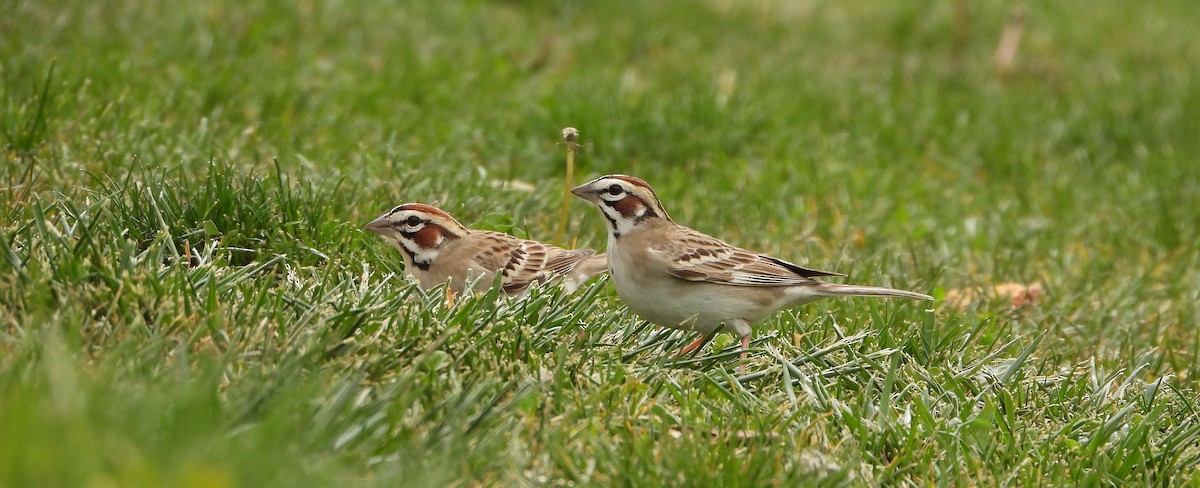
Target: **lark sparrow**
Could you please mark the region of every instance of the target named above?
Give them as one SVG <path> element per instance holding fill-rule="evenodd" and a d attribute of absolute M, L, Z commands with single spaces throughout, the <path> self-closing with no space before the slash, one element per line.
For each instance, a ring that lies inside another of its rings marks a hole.
<path fill-rule="evenodd" d="M 738 248 L 715 238 L 675 223 L 668 215 L 651 187 L 638 177 L 610 175 L 595 179 L 571 190 L 576 195 L 596 205 L 609 223 L 608 258 L 611 280 L 617 292 L 628 308 L 651 322 L 664 327 L 699 331 L 701 337 L 681 350 L 678 355 L 685 354 L 704 344 L 723 325 L 740 336 L 744 360 L 754 324 L 783 309 L 802 305 L 825 297 L 851 296 L 898 297 L 926 300 L 934 298 L 920 293 L 886 288 L 827 283 L 814 278 L 845 275 L 805 268 L 771 256 Z"/>
<path fill-rule="evenodd" d="M 530 285 L 561 277 L 569 293 L 590 278 L 607 270 L 606 257 L 590 249 L 567 250 L 554 246 L 493 231 L 468 229 L 447 213 L 433 206 L 417 203 L 406 203 L 395 208 L 366 225 L 366 229 L 381 236 L 402 251 L 406 274 L 414 277 L 425 290 L 450 280 L 449 288 L 456 293 L 462 293 L 468 283 L 475 283 L 475 290 L 490 288 L 496 273 L 501 274 L 500 283 L 507 295 L 518 295 L 527 290 Z"/>

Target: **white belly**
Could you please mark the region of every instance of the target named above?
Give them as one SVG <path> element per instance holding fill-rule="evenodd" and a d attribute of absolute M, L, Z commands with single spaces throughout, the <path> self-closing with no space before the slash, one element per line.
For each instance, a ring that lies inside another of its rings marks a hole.
<path fill-rule="evenodd" d="M 734 296 L 726 285 L 690 282 L 673 277 L 661 270 L 647 269 L 634 269 L 635 265 L 614 245 L 611 238 L 608 249 L 611 280 L 618 294 L 629 309 L 656 325 L 671 328 L 695 330 L 709 335 L 726 323 L 725 331 L 734 332 L 732 323 L 736 321 L 752 324 L 761 320 L 778 309 L 771 306 L 765 307 Z"/>

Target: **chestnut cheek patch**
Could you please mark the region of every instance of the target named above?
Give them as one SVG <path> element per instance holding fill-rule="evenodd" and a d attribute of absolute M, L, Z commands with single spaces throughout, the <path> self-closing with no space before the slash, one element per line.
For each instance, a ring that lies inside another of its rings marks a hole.
<path fill-rule="evenodd" d="M 422 248 L 429 249 L 437 247 L 440 243 L 441 237 L 443 233 L 440 227 L 434 224 L 427 224 L 424 228 L 415 233 L 412 240 Z"/>
<path fill-rule="evenodd" d="M 614 202 L 612 206 L 623 216 L 629 219 L 633 219 L 637 218 L 645 206 L 641 200 L 633 196 L 629 196 L 618 201 Z"/>

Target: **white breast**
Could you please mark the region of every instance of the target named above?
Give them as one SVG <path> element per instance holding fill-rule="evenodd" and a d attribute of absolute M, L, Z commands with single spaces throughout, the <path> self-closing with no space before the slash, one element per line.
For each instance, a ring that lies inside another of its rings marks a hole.
<path fill-rule="evenodd" d="M 618 294 L 629 309 L 651 322 L 663 327 L 695 330 L 708 334 L 718 329 L 722 324 L 742 319 L 752 323 L 763 318 L 764 311 L 731 293 L 723 285 L 689 282 L 674 277 L 645 263 L 636 263 L 629 249 L 617 243 L 611 236 L 608 251 L 611 280 Z"/>

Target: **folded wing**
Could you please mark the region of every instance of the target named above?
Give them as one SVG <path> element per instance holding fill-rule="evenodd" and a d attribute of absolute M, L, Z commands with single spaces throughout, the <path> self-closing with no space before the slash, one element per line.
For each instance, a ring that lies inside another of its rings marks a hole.
<path fill-rule="evenodd" d="M 668 273 L 682 280 L 744 286 L 791 286 L 815 282 L 812 278 L 824 276 L 845 276 L 841 274 L 807 268 L 769 256 L 734 247 L 717 239 L 690 229 L 683 229 L 679 238 L 653 250 L 668 259 Z"/>
<path fill-rule="evenodd" d="M 501 274 L 501 284 L 505 292 L 512 294 L 521 292 L 536 282 L 540 283 L 570 272 L 579 263 L 595 255 L 595 251 L 590 249 L 568 250 L 535 241 L 519 239 L 505 234 L 489 232 L 486 237 L 490 245 L 484 246 L 473 260 L 490 270 Z"/>

